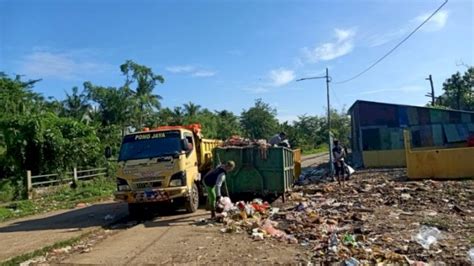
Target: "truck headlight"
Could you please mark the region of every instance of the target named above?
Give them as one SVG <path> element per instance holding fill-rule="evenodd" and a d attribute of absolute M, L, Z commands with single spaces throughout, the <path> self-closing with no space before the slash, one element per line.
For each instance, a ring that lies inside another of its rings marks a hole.
<path fill-rule="evenodd" d="M 118 191 L 129 191 L 131 190 L 129 185 L 119 185 L 118 187 Z"/>
<path fill-rule="evenodd" d="M 180 171 L 172 176 L 170 180 L 169 186 L 172 187 L 181 186 L 185 186 L 186 184 L 186 174 L 184 171 Z"/>
<path fill-rule="evenodd" d="M 117 187 L 117 191 L 130 191 L 131 189 L 126 180 L 121 178 L 116 177 L 118 178 L 116 178 Z"/>

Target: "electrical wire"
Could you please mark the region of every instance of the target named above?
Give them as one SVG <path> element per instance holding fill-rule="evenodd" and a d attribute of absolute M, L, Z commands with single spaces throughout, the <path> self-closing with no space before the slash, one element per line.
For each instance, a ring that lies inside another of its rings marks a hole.
<path fill-rule="evenodd" d="M 445 2 L 440 6 L 428 17 L 418 26 L 409 34 L 401 41 L 384 55 L 364 70 L 356 75 L 348 79 L 338 82 L 333 83 L 335 84 L 341 84 L 346 83 L 355 79 L 367 72 L 379 63 L 393 52 L 406 41 L 416 32 L 433 17 L 433 16 L 439 12 L 448 1 L 449 0 L 445 0 Z"/>

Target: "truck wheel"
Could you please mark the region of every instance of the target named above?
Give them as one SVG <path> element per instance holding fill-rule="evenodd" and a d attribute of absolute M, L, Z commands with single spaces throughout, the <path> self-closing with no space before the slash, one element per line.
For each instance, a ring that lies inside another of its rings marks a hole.
<path fill-rule="evenodd" d="M 129 216 L 133 218 L 140 218 L 143 213 L 143 209 L 141 205 L 142 204 L 134 203 L 130 203 L 129 202 L 128 207 Z"/>
<path fill-rule="evenodd" d="M 185 208 L 188 213 L 193 213 L 198 209 L 199 205 L 199 192 L 196 184 L 194 183 L 188 196 L 185 201 Z"/>

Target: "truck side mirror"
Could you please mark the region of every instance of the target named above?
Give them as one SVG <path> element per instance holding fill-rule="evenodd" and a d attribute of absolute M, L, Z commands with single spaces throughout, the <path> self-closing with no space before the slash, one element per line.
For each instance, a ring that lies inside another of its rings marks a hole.
<path fill-rule="evenodd" d="M 112 151 L 110 147 L 108 145 L 105 149 L 104 153 L 105 157 L 105 158 L 109 159 L 112 155 Z"/>
<path fill-rule="evenodd" d="M 189 143 L 187 139 L 182 139 L 181 142 L 182 150 L 186 152 L 187 153 L 191 151 L 191 149 Z"/>

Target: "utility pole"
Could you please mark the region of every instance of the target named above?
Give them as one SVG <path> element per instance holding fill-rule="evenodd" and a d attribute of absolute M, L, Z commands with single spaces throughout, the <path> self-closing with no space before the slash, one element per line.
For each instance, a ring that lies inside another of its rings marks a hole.
<path fill-rule="evenodd" d="M 334 173 L 333 166 L 333 162 L 332 164 L 333 158 L 331 146 L 331 131 L 330 104 L 330 98 L 329 83 L 331 79 L 328 72 L 328 68 L 326 68 L 326 74 L 325 76 L 311 77 L 298 79 L 296 80 L 297 82 L 305 80 L 316 79 L 326 79 L 327 97 L 327 111 L 328 131 L 328 138 L 329 158 L 329 172 L 332 177 Z"/>
<path fill-rule="evenodd" d="M 333 156 L 331 146 L 332 148 L 331 137 L 331 123 L 330 110 L 331 112 L 330 105 L 330 95 L 329 86 L 330 78 L 328 72 L 328 68 L 326 68 L 326 74 L 325 79 L 326 77 L 327 97 L 327 108 L 328 132 L 328 139 L 329 159 L 329 172 L 332 177 L 334 173 L 333 164 Z"/>
<path fill-rule="evenodd" d="M 433 83 L 432 79 L 432 75 L 430 74 L 428 78 L 425 78 L 425 80 L 429 80 L 430 81 L 431 89 L 431 93 L 426 94 L 425 96 L 427 97 L 431 97 L 432 101 L 432 106 L 436 105 L 435 104 L 435 96 Z"/>

